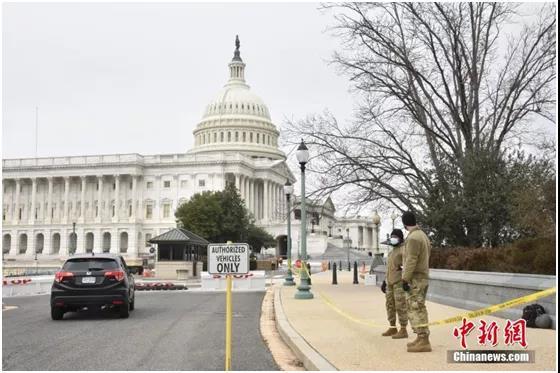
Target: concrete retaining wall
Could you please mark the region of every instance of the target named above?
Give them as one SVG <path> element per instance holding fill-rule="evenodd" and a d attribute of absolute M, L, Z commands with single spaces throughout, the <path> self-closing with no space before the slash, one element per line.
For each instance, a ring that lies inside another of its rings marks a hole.
<path fill-rule="evenodd" d="M 521 274 L 507 273 L 430 269 L 430 280 L 428 292 L 428 299 L 434 302 L 469 310 L 475 310 L 497 304 L 556 286 L 556 277 L 547 275 Z M 553 320 L 553 328 L 556 329 L 556 294 L 529 303 L 540 303 Z M 522 310 L 527 304 L 519 306 L 497 312 L 493 315 L 504 318 L 515 319 L 521 318 Z M 386 266 L 376 266 L 373 271 L 377 274 L 377 282 L 380 286 L 386 276 Z"/>

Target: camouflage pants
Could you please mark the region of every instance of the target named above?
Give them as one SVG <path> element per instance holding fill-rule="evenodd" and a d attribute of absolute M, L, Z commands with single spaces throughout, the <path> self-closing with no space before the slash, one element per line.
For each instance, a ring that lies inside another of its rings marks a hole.
<path fill-rule="evenodd" d="M 404 291 L 402 287 L 402 280 L 396 283 L 391 285 L 387 284 L 386 293 L 386 307 L 389 324 L 395 327 L 396 323 L 396 317 L 398 313 L 399 324 L 404 327 L 406 327 L 408 320 L 407 311 L 406 296 Z"/>
<path fill-rule="evenodd" d="M 428 287 L 428 279 L 415 279 L 413 278 L 409 284 L 411 289 L 407 292 L 405 292 L 408 311 L 408 316 L 413 330 L 416 334 L 423 335 L 429 335 L 429 330 L 427 326 L 417 326 L 420 325 L 428 324 L 428 315 L 425 303 Z"/>

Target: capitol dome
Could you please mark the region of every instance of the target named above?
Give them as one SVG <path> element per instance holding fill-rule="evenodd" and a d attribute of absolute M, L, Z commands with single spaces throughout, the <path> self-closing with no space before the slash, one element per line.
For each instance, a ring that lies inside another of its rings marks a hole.
<path fill-rule="evenodd" d="M 195 153 L 223 151 L 224 152 L 240 152 L 256 158 L 285 159 L 284 153 L 278 149 L 278 142 L 279 132 L 271 120 L 269 110 L 260 97 L 251 91 L 245 80 L 245 64 L 241 58 L 239 49 L 240 43 L 236 36 L 236 47 L 232 61 L 229 63 L 230 77 L 228 81 L 213 101 L 208 104 L 201 121 L 193 132 L 195 139 L 195 146 L 190 152 Z"/>

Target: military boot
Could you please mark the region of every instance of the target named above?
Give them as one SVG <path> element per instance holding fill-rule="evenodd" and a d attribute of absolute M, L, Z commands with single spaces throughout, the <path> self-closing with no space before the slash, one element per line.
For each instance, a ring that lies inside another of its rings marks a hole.
<path fill-rule="evenodd" d="M 432 351 L 428 335 L 419 335 L 418 338 L 418 342 L 415 344 L 411 346 L 407 347 L 407 351 L 410 352 L 430 352 Z"/>
<path fill-rule="evenodd" d="M 397 333 L 393 335 L 392 334 L 392 339 L 399 339 L 408 338 L 408 335 L 407 331 L 406 326 L 401 326 L 401 327 Z"/>
<path fill-rule="evenodd" d="M 417 335 L 416 339 L 414 341 L 410 342 L 407 343 L 407 347 L 410 347 L 416 344 L 420 339 L 421 338 Z"/>
<path fill-rule="evenodd" d="M 388 329 L 388 330 L 383 333 L 382 332 L 382 336 L 392 336 L 398 333 L 396 327 L 392 326 Z"/>

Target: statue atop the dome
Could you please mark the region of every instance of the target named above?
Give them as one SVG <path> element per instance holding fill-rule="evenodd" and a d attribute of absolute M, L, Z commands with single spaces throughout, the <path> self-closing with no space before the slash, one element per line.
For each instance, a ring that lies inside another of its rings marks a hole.
<path fill-rule="evenodd" d="M 242 60 L 240 56 L 240 52 L 239 47 L 240 49 L 240 43 L 238 35 L 236 35 L 235 44 L 236 48 L 234 52 L 233 62 L 234 61 L 238 61 L 242 62 Z"/>

